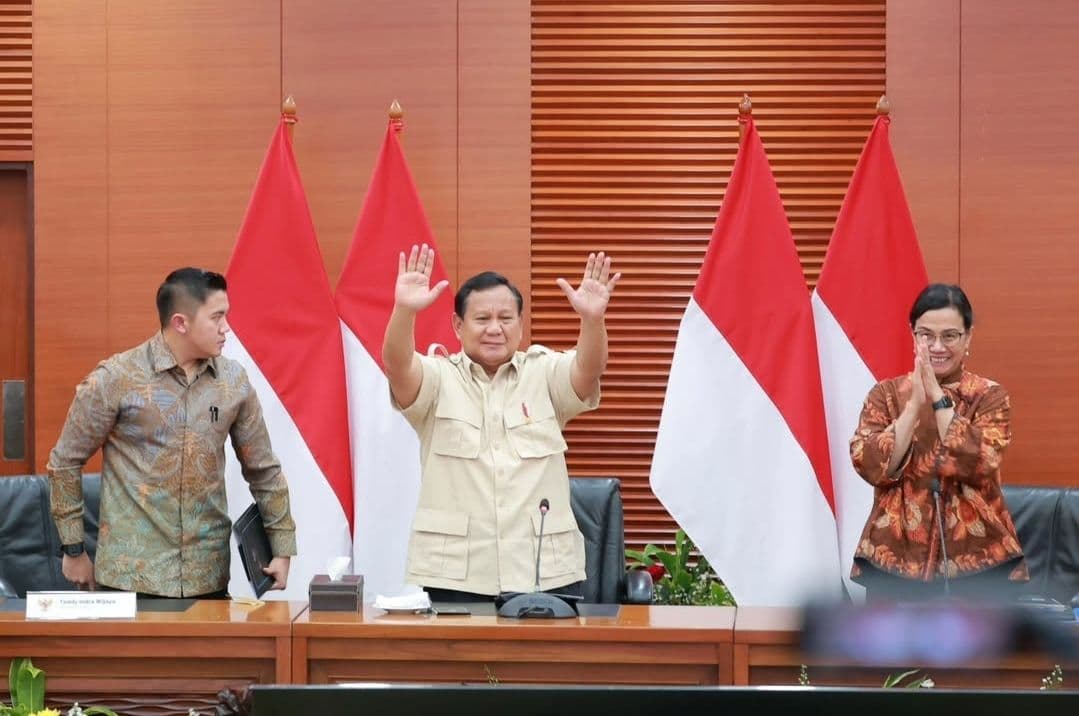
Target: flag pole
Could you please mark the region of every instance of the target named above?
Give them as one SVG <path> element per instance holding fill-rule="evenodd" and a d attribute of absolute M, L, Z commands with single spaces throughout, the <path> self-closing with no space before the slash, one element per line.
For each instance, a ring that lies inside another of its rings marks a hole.
<path fill-rule="evenodd" d="M 739 112 L 739 143 L 740 143 L 744 133 L 745 124 L 752 112 L 752 103 L 748 94 L 749 93 L 744 93 L 738 108 Z"/>
<path fill-rule="evenodd" d="M 287 126 L 288 140 L 293 141 L 293 130 L 297 120 L 297 105 L 292 95 L 288 95 L 282 102 L 282 116 Z"/>

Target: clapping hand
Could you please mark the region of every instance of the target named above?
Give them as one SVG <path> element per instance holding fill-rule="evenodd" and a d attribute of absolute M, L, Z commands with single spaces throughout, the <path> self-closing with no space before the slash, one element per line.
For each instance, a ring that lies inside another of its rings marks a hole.
<path fill-rule="evenodd" d="M 930 359 L 928 343 L 921 339 L 916 339 L 914 369 L 912 375 L 912 390 L 911 399 L 914 409 L 919 410 L 926 404 L 931 404 L 939 400 L 944 394 L 941 388 Z"/>

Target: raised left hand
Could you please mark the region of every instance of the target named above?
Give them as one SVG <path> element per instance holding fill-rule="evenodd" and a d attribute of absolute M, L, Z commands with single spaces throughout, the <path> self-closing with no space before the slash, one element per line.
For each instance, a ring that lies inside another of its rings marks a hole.
<path fill-rule="evenodd" d="M 556 282 L 566 295 L 576 313 L 586 320 L 596 320 L 604 317 L 610 297 L 621 274 L 617 273 L 611 276 L 611 258 L 601 251 L 599 254 L 589 254 L 581 283 L 575 290 L 564 278 L 558 278 Z"/>
<path fill-rule="evenodd" d="M 269 588 L 275 590 L 282 590 L 286 588 L 287 584 L 287 579 L 290 566 L 290 557 L 274 557 L 267 567 L 263 568 L 264 573 L 274 577 L 274 584 Z"/>

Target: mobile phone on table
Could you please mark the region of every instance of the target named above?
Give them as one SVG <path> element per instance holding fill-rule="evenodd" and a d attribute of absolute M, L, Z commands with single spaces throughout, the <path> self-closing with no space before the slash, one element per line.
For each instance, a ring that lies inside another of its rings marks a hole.
<path fill-rule="evenodd" d="M 471 615 L 471 611 L 468 607 L 452 606 L 440 606 L 435 608 L 435 612 L 437 616 L 466 616 Z"/>

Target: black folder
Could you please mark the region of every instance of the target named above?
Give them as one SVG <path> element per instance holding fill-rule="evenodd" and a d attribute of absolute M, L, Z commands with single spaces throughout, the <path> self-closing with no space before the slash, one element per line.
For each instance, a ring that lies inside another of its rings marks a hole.
<path fill-rule="evenodd" d="M 271 546 L 257 504 L 252 503 L 234 523 L 233 528 L 237 541 L 240 557 L 246 574 L 257 596 L 261 597 L 274 583 L 274 578 L 264 573 L 263 568 L 268 566 L 273 557 Z"/>

